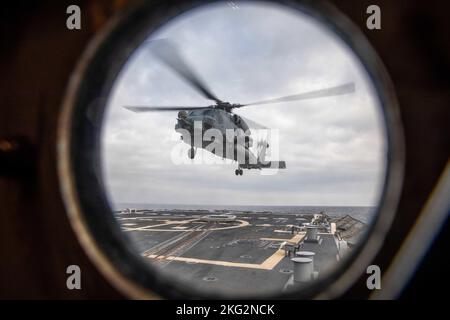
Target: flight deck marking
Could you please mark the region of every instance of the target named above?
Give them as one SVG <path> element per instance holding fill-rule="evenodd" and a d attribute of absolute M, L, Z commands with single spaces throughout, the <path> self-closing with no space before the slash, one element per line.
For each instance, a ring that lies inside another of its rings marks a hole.
<path fill-rule="evenodd" d="M 275 241 L 289 241 L 292 239 L 282 238 L 260 238 L 260 240 Z"/>
<path fill-rule="evenodd" d="M 274 230 L 274 232 L 281 233 L 291 233 L 291 231 L 287 230 Z"/>
<path fill-rule="evenodd" d="M 167 225 L 186 224 L 191 222 L 200 223 L 202 222 L 197 220 L 199 219 L 193 219 L 189 220 L 185 220 L 179 221 L 181 220 L 173 221 L 167 221 L 167 223 L 155 225 L 150 225 L 142 227 L 132 228 L 123 228 L 124 231 L 149 231 L 154 232 L 152 231 L 173 232 L 186 232 L 195 231 L 195 229 L 186 229 L 182 230 L 176 229 L 155 229 L 154 227 Z M 208 229 L 208 230 L 212 231 L 216 231 L 244 227 L 250 225 L 250 223 L 246 221 L 242 220 L 236 220 L 236 222 L 241 222 L 239 223 L 241 224 L 227 227 L 220 227 Z"/>
<path fill-rule="evenodd" d="M 215 260 L 200 259 L 194 258 L 183 257 L 165 256 L 149 255 L 148 258 L 153 258 L 173 261 L 177 261 L 195 263 L 209 264 L 214 265 L 218 265 L 230 267 L 235 267 L 256 269 L 265 270 L 272 270 L 281 260 L 285 258 L 284 249 L 278 249 L 272 256 L 268 257 L 265 261 L 260 264 L 241 263 Z M 305 237 L 305 234 L 298 234 L 290 239 L 283 239 L 283 241 L 293 242 L 298 243 Z"/>
<path fill-rule="evenodd" d="M 195 221 L 199 219 L 193 218 L 195 219 L 183 220 L 178 220 L 174 221 L 166 220 L 161 220 L 165 222 L 161 224 L 149 225 L 143 227 L 129 228 L 124 228 L 125 231 L 155 231 L 159 229 L 152 229 L 155 227 L 170 225 L 185 224 L 193 222 L 197 222 Z M 155 219 L 153 219 L 157 221 L 159 220 Z M 153 230 L 148 230 L 151 229 Z M 178 230 L 173 230 L 176 231 Z"/>

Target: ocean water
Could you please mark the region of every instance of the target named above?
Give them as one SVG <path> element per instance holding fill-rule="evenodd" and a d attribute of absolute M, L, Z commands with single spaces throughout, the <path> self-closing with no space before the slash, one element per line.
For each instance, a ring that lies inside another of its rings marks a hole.
<path fill-rule="evenodd" d="M 228 210 L 243 211 L 258 212 L 287 213 L 297 214 L 302 213 L 318 213 L 323 212 L 331 217 L 341 217 L 348 215 L 367 224 L 371 222 L 376 212 L 376 207 L 360 206 L 255 206 L 213 205 L 194 205 L 172 204 L 156 204 L 134 203 L 122 203 L 114 205 L 114 210 L 122 210 L 127 208 L 140 209 L 165 210 L 171 210 L 175 209 L 182 210 L 207 210 L 211 211 L 218 210 Z"/>

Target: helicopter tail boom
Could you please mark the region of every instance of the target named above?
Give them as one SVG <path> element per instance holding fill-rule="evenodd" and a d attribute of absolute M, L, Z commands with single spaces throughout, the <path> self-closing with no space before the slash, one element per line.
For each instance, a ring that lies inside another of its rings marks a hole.
<path fill-rule="evenodd" d="M 239 168 L 244 169 L 286 169 L 286 165 L 285 161 L 270 161 L 265 163 L 249 164 L 239 164 Z"/>

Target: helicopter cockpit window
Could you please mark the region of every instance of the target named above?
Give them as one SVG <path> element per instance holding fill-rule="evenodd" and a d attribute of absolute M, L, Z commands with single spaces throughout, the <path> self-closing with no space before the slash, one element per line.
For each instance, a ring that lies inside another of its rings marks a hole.
<path fill-rule="evenodd" d="M 176 8 L 180 13 L 146 4 L 122 19 L 121 32 L 115 33 L 114 26 L 96 53 L 105 59 L 91 59 L 72 107 L 73 130 L 81 130 L 71 134 L 68 162 L 74 169 L 80 218 L 93 242 L 84 242 L 96 262 L 126 279 L 121 288 L 139 287 L 166 297 L 215 297 L 314 296 L 333 286 L 348 269 L 361 273 L 370 254 L 360 255 L 365 244 L 377 233 L 376 241 L 381 241 L 391 218 L 397 190 L 391 184 L 393 171 L 389 159 L 397 159 L 400 148 L 391 148 L 397 139 L 390 127 L 396 106 L 392 91 L 376 55 L 360 34 L 350 46 L 344 39 L 352 38 L 356 29 L 346 29 L 349 24 L 336 10 L 309 3 L 297 5 L 254 1 L 222 2 L 197 6 L 187 4 Z M 235 136 L 236 129 L 251 128 L 249 136 Z M 111 68 L 97 67 L 97 61 L 114 61 Z M 222 119 L 201 127 L 202 118 Z M 105 254 L 99 259 L 92 247 L 100 248 Z M 211 143 L 218 134 L 224 143 Z M 387 204 L 385 197 L 389 192 L 391 201 Z M 101 91 L 105 96 L 94 96 Z"/>

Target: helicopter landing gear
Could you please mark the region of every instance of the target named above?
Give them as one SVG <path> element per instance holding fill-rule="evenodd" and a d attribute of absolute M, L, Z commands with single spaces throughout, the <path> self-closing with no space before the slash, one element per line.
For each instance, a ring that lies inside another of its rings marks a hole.
<path fill-rule="evenodd" d="M 237 169 L 236 168 L 235 173 L 236 176 L 241 175 L 242 177 L 243 173 L 243 170 L 241 169 Z"/>
<path fill-rule="evenodd" d="M 196 151 L 192 146 L 188 151 L 188 156 L 190 159 L 194 159 Z"/>

